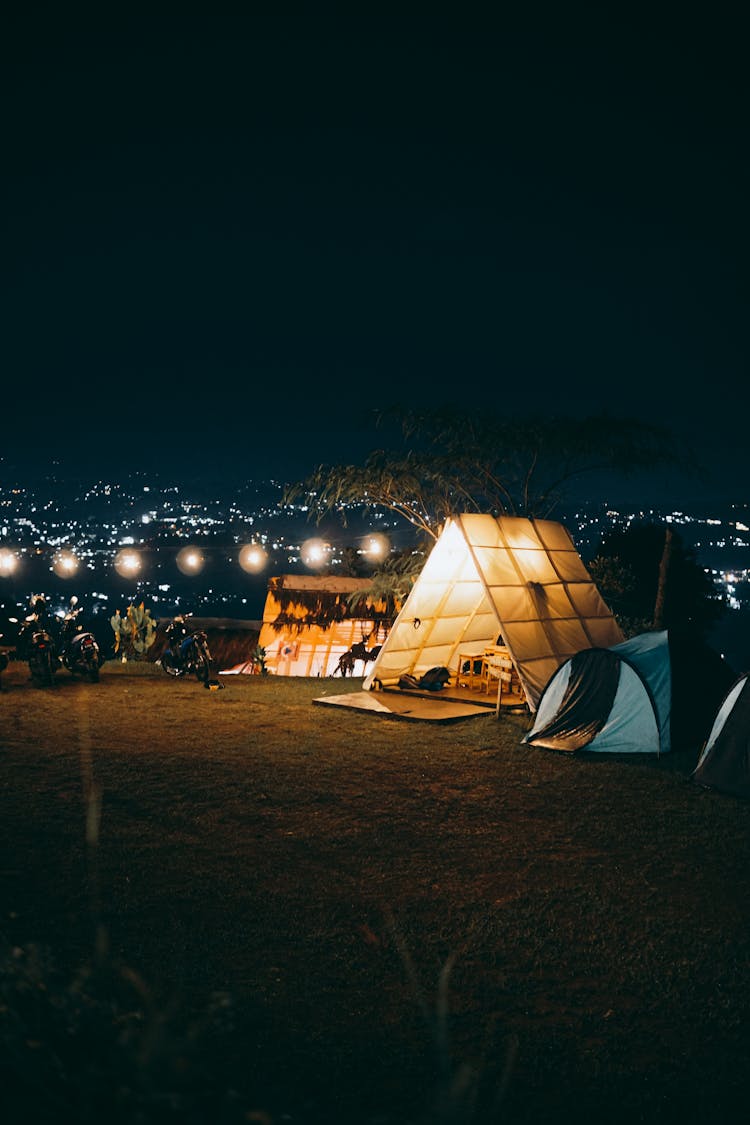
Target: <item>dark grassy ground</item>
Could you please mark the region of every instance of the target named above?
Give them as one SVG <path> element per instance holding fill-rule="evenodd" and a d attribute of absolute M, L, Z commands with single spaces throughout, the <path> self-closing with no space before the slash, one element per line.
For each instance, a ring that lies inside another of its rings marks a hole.
<path fill-rule="evenodd" d="M 702 790 L 688 780 L 699 747 L 656 760 L 568 757 L 519 745 L 528 718 L 484 716 L 448 726 L 400 722 L 311 704 L 316 696 L 360 689 L 361 681 L 229 677 L 220 692 L 168 678 L 152 667 L 107 663 L 98 685 L 76 684 L 61 672 L 53 689 L 32 688 L 23 667 L 11 664 L 0 699 L 1 816 L 0 925 L 6 955 L 0 997 L 0 1108 L 3 1121 L 350 1123 L 572 1122 L 595 1117 L 618 1123 L 732 1122 L 746 1117 L 750 1036 L 750 811 L 746 803 Z"/>

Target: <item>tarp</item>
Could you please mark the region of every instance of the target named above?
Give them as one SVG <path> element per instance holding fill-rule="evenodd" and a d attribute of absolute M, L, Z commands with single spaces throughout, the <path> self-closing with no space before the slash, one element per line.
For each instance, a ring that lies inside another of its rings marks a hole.
<path fill-rule="evenodd" d="M 312 702 L 316 705 L 335 706 L 356 710 L 380 717 L 412 721 L 433 722 L 442 724 L 463 721 L 470 718 L 488 716 L 488 707 L 450 700 L 390 692 L 363 691 L 314 698 Z"/>
<path fill-rule="evenodd" d="M 418 677 L 431 667 L 444 666 L 456 672 L 459 659 L 482 654 L 486 647 L 499 643 L 507 646 L 531 711 L 535 710 L 543 689 L 556 669 L 578 650 L 594 647 L 607 647 L 623 640 L 621 630 L 590 576 L 565 526 L 554 521 L 467 514 L 448 520 L 363 684 L 364 690 L 395 685 L 403 674 Z"/>

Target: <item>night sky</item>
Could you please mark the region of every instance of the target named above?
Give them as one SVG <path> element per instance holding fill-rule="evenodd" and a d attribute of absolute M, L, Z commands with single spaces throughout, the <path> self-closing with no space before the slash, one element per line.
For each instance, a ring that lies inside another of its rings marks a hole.
<path fill-rule="evenodd" d="M 510 413 L 619 414 L 668 425 L 712 467 L 716 489 L 750 494 L 744 450 L 748 377 L 748 82 L 742 30 L 720 7 L 678 8 L 662 20 L 652 8 L 530 8 L 527 22 L 500 14 L 505 5 L 416 7 L 275 5 L 273 18 L 254 6 L 73 6 L 34 9 L 6 22 L 3 41 L 2 449 L 6 466 L 48 452 L 68 463 L 92 460 L 105 472 L 118 467 L 209 466 L 254 477 L 303 475 L 319 462 L 358 459 L 380 442 L 371 411 L 380 406 L 460 405 Z"/>

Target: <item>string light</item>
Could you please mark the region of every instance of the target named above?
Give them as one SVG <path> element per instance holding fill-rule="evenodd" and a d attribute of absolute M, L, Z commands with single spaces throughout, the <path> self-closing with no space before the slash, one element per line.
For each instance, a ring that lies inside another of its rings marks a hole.
<path fill-rule="evenodd" d="M 205 563 L 205 559 L 201 551 L 192 546 L 181 549 L 176 558 L 176 563 L 179 570 L 186 575 L 194 575 L 201 572 Z"/>
<path fill-rule="evenodd" d="M 301 551 L 302 563 L 312 569 L 320 569 L 326 564 L 328 556 L 330 552 L 330 548 L 322 539 L 309 539 L 302 544 Z"/>
<path fill-rule="evenodd" d="M 0 549 L 0 576 L 7 577 L 11 575 L 16 569 L 18 560 L 15 554 L 6 548 Z"/>
<path fill-rule="evenodd" d="M 263 547 L 254 543 L 245 545 L 240 551 L 239 556 L 239 563 L 243 570 L 249 573 L 257 573 L 263 570 L 267 562 L 267 553 Z"/>
<path fill-rule="evenodd" d="M 361 552 L 372 560 L 376 560 L 384 558 L 388 555 L 390 548 L 390 543 L 388 539 L 384 534 L 376 533 L 365 537 L 362 542 Z"/>
<path fill-rule="evenodd" d="M 330 562 L 334 549 L 331 543 L 319 538 L 312 538 L 303 542 L 299 548 L 298 560 L 311 570 L 322 571 Z M 119 549 L 111 558 L 111 564 L 120 577 L 127 579 L 139 579 L 144 567 L 143 550 L 128 546 Z M 269 551 L 258 542 L 249 542 L 239 549 L 237 560 L 242 570 L 249 574 L 259 574 L 268 566 L 270 559 Z M 200 548 L 190 544 L 176 554 L 175 564 L 184 576 L 196 576 L 202 572 L 206 564 L 206 556 Z M 373 533 L 360 538 L 358 552 L 374 563 L 384 560 L 389 554 L 391 547 L 388 537 L 380 533 Z M 71 579 L 79 572 L 81 561 L 73 550 L 59 550 L 53 555 L 50 568 L 58 578 Z M 23 564 L 18 551 L 4 547 L 0 549 L 0 578 L 9 578 Z M 295 549 L 289 544 L 290 560 Z M 44 554 L 39 548 L 35 554 Z"/>
<path fill-rule="evenodd" d="M 138 552 L 131 549 L 123 549 L 116 554 L 114 561 L 115 568 L 120 575 L 125 578 L 131 578 L 136 576 L 141 570 L 141 558 Z"/>
<path fill-rule="evenodd" d="M 66 579 L 74 576 L 78 569 L 79 561 L 73 552 L 69 551 L 60 551 L 53 558 L 52 568 L 55 574 L 60 578 Z"/>

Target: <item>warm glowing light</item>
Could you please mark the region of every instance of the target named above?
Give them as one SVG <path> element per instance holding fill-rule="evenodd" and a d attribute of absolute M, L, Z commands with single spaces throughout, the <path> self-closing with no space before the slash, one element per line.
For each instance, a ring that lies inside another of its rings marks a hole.
<path fill-rule="evenodd" d="M 244 545 L 239 554 L 239 563 L 243 570 L 249 573 L 257 573 L 264 569 L 267 562 L 267 554 L 263 547 L 254 543 Z"/>
<path fill-rule="evenodd" d="M 141 559 L 139 553 L 136 551 L 125 549 L 118 552 L 115 558 L 114 563 L 115 568 L 122 577 L 129 578 L 134 576 L 140 572 L 141 566 Z"/>
<path fill-rule="evenodd" d="M 385 535 L 378 533 L 364 537 L 362 544 L 362 552 L 369 557 L 375 560 L 384 558 L 388 553 L 390 548 L 390 544 L 388 539 Z"/>
<path fill-rule="evenodd" d="M 177 566 L 182 573 L 188 575 L 199 573 L 203 568 L 205 561 L 203 554 L 196 547 L 186 547 L 179 552 L 176 559 Z"/>
<path fill-rule="evenodd" d="M 465 563 L 467 554 L 466 543 L 461 532 L 455 523 L 448 521 L 439 539 L 428 556 L 423 569 L 423 573 L 429 581 L 447 581 L 455 576 Z"/>
<path fill-rule="evenodd" d="M 304 564 L 311 568 L 319 568 L 325 565 L 329 551 L 328 545 L 323 541 L 319 539 L 311 539 L 304 542 L 301 549 L 301 557 Z"/>
<path fill-rule="evenodd" d="M 54 556 L 52 568 L 57 576 L 61 578 L 69 578 L 74 576 L 77 571 L 79 565 L 79 561 L 75 555 L 69 551 L 61 551 Z"/>
<path fill-rule="evenodd" d="M 5 577 L 9 576 L 15 571 L 17 563 L 17 558 L 10 550 L 4 548 L 0 550 L 0 576 Z"/>

